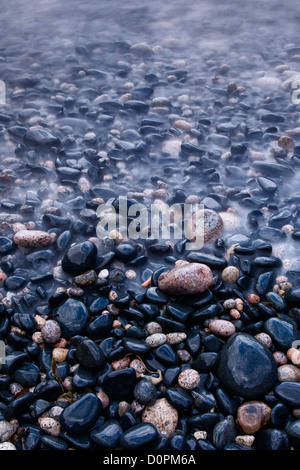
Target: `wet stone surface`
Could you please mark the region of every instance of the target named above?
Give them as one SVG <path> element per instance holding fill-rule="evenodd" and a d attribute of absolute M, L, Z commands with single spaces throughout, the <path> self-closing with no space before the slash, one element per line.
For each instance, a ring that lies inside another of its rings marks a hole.
<path fill-rule="evenodd" d="M 39 1 L 39 7 L 17 0 L 3 4 L 0 19 L 1 46 L 0 51 L 0 338 L 1 344 L 0 391 L 0 448 L 14 450 L 124 450 L 128 451 L 253 450 L 299 450 L 300 342 L 300 195 L 299 191 L 300 157 L 299 105 L 295 103 L 294 84 L 299 78 L 299 4 L 293 0 L 287 5 L 269 0 L 241 3 L 233 0 L 229 6 L 224 2 L 173 2 L 101 1 L 91 0 Z"/>

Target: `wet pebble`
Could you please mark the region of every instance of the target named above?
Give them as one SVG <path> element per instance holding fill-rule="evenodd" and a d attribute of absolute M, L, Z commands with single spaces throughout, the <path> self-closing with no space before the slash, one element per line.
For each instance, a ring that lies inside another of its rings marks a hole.
<path fill-rule="evenodd" d="M 187 237 L 190 241 L 197 241 L 197 239 L 202 240 L 206 243 L 210 242 L 214 240 L 221 234 L 223 227 L 223 221 L 219 214 L 213 210 L 207 209 L 201 209 L 194 213 L 191 217 L 188 222 L 186 231 Z"/>
<path fill-rule="evenodd" d="M 237 411 L 237 422 L 240 427 L 245 434 L 254 434 L 267 424 L 270 420 L 271 408 L 264 403 L 260 401 L 250 401 L 252 402 L 247 402 L 240 406 Z"/>
<path fill-rule="evenodd" d="M 179 267 L 163 273 L 159 276 L 158 285 L 160 290 L 170 295 L 177 295 L 194 294 L 203 292 L 212 284 L 212 273 L 209 267 L 203 264 L 192 263 Z"/>
<path fill-rule="evenodd" d="M 14 243 L 19 246 L 27 248 L 37 248 L 45 246 L 50 244 L 54 242 L 55 238 L 49 233 L 37 230 L 19 230 L 14 236 Z"/>
<path fill-rule="evenodd" d="M 146 338 L 145 343 L 147 344 L 153 348 L 157 347 L 163 344 L 167 341 L 167 338 L 165 334 L 159 333 L 155 333 L 150 335 Z"/>
<path fill-rule="evenodd" d="M 230 338 L 223 347 L 217 373 L 220 380 L 228 391 L 239 396 L 250 399 L 254 399 L 263 395 L 271 391 L 277 379 L 277 367 L 274 358 L 267 348 L 254 338 L 248 334 L 242 333 L 238 333 Z M 263 375 L 259 372 L 264 369 Z M 247 376 L 247 381 L 244 380 Z"/>
<path fill-rule="evenodd" d="M 42 337 L 45 342 L 54 344 L 58 342 L 61 336 L 61 329 L 59 325 L 56 321 L 52 320 L 47 320 L 43 326 L 41 330 Z"/>
<path fill-rule="evenodd" d="M 225 283 L 233 283 L 239 278 L 240 274 L 239 270 L 236 267 L 232 266 L 227 266 L 222 272 L 222 278 Z"/>
<path fill-rule="evenodd" d="M 102 407 L 99 399 L 95 395 L 91 393 L 87 393 L 76 401 L 65 408 L 63 412 L 60 416 L 60 423 L 63 430 L 71 433 L 71 434 L 83 432 L 89 430 L 96 422 L 101 412 Z"/>
<path fill-rule="evenodd" d="M 199 373 L 195 370 L 191 369 L 186 369 L 179 374 L 178 378 L 178 382 L 179 386 L 186 390 L 192 390 L 194 389 L 199 385 L 200 381 L 200 377 Z"/>
<path fill-rule="evenodd" d="M 282 382 L 287 381 L 293 381 L 297 382 L 300 381 L 300 368 L 295 365 L 289 364 L 285 364 L 287 365 L 281 365 L 278 369 L 278 381 Z"/>
<path fill-rule="evenodd" d="M 133 391 L 134 396 L 139 403 L 146 405 L 152 405 L 155 403 L 157 396 L 156 388 L 154 384 L 149 380 L 145 379 L 141 379 L 136 385 Z"/>
<path fill-rule="evenodd" d="M 132 450 L 137 449 L 141 447 L 150 443 L 156 439 L 158 435 L 156 428 L 152 424 L 144 422 L 144 423 L 134 426 L 127 430 L 122 436 L 120 441 L 120 445 L 125 449 Z"/>
<path fill-rule="evenodd" d="M 219 336 L 224 337 L 228 337 L 234 334 L 235 332 L 235 328 L 234 324 L 229 321 L 225 320 L 221 320 L 217 319 L 218 320 L 214 320 L 209 323 L 209 328 L 211 332 L 218 335 Z"/>
<path fill-rule="evenodd" d="M 94 243 L 88 241 L 84 242 L 73 246 L 67 251 L 62 260 L 62 269 L 66 272 L 74 275 L 81 274 L 90 269 L 92 269 L 95 263 L 95 259 L 97 254 L 97 249 Z"/>

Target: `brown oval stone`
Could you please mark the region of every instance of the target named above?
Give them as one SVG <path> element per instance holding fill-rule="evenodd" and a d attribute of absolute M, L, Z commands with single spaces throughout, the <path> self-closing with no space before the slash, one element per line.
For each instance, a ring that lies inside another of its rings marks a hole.
<path fill-rule="evenodd" d="M 165 272 L 160 275 L 158 281 L 158 286 L 161 291 L 170 295 L 179 295 L 194 294 L 203 292 L 212 284 L 213 274 L 209 267 L 200 263 L 190 263 L 190 264 L 175 268 Z"/>
<path fill-rule="evenodd" d="M 177 426 L 178 420 L 178 413 L 176 409 L 172 407 L 166 399 L 162 398 L 157 400 L 153 405 L 146 407 L 142 415 L 142 422 L 147 423 L 152 423 L 156 428 L 160 436 L 168 438 L 175 432 Z"/>
<path fill-rule="evenodd" d="M 209 324 L 209 328 L 211 332 L 220 336 L 224 337 L 228 337 L 235 333 L 235 328 L 234 324 L 229 321 L 225 320 L 217 319 L 216 320 L 212 320 Z"/>
<path fill-rule="evenodd" d="M 217 212 L 209 209 L 200 209 L 193 214 L 188 221 L 187 226 L 186 235 L 189 240 L 193 242 L 196 238 L 200 240 L 203 239 L 204 243 L 208 243 L 213 241 L 219 236 L 222 231 L 223 227 L 223 223 L 222 219 Z"/>
<path fill-rule="evenodd" d="M 269 422 L 270 418 L 271 408 L 263 402 L 259 401 L 251 401 L 245 403 L 238 408 L 237 413 L 237 420 L 238 424 L 245 434 L 253 434 L 255 433 Z"/>
<path fill-rule="evenodd" d="M 35 230 L 19 230 L 14 236 L 14 241 L 18 246 L 27 247 L 31 247 L 33 248 L 48 245 L 54 241 L 53 237 L 48 233 L 43 231 Z"/>

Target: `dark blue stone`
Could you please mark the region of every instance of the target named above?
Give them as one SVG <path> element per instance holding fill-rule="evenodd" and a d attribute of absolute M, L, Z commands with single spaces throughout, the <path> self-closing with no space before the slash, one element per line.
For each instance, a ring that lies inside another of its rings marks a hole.
<path fill-rule="evenodd" d="M 178 321 L 184 323 L 188 318 L 193 311 L 193 308 L 192 308 L 188 306 L 175 303 L 171 303 L 169 304 L 168 304 L 166 309 L 170 316 L 176 321 Z"/>
<path fill-rule="evenodd" d="M 292 442 L 293 444 L 294 442 L 298 449 L 299 448 L 300 440 L 300 419 L 298 419 L 293 422 L 289 423 L 287 427 L 286 426 L 286 431 Z"/>
<path fill-rule="evenodd" d="M 274 394 L 278 399 L 282 401 L 286 404 L 293 407 L 298 408 L 300 405 L 300 383 L 298 382 L 290 382 L 286 381 L 288 382 L 282 382 L 277 385 L 274 389 Z"/>
<path fill-rule="evenodd" d="M 193 404 L 193 400 L 189 393 L 184 390 L 174 387 L 170 387 L 165 393 L 165 397 L 171 405 L 175 408 L 180 412 L 186 412 L 191 408 Z"/>
<path fill-rule="evenodd" d="M 145 343 L 145 342 L 135 338 L 129 338 L 127 337 L 122 340 L 124 346 L 127 351 L 134 354 L 139 355 L 147 354 L 151 349 L 151 347 Z"/>
<path fill-rule="evenodd" d="M 157 398 L 157 393 L 155 385 L 149 380 L 145 379 L 143 379 L 138 382 L 135 387 L 133 393 L 136 400 L 145 405 L 150 405 L 154 404 Z"/>
<path fill-rule="evenodd" d="M 36 398 L 33 392 L 27 392 L 18 397 L 10 402 L 6 408 L 3 413 L 5 420 L 9 421 L 13 418 L 17 418 L 22 414 L 29 409 L 30 406 Z"/>
<path fill-rule="evenodd" d="M 97 397 L 97 396 L 91 393 L 87 393 L 76 401 L 68 406 L 64 410 L 60 416 L 60 422 L 63 430 L 71 433 L 72 434 L 76 434 L 81 433 L 90 429 L 96 422 L 101 412 L 102 408 L 101 401 Z"/>
<path fill-rule="evenodd" d="M 85 241 L 85 242 L 75 245 L 70 248 L 65 255 L 62 260 L 62 267 L 65 272 L 75 275 L 77 274 L 81 274 L 88 270 L 93 268 L 96 260 L 97 250 L 96 246 L 90 241 Z"/>
<path fill-rule="evenodd" d="M 105 361 L 105 357 L 102 351 L 99 347 L 94 341 L 88 339 L 80 342 L 76 349 L 76 356 L 79 364 L 87 368 L 100 368 L 104 365 Z"/>
<path fill-rule="evenodd" d="M 118 421 L 114 420 L 109 420 L 104 424 L 94 427 L 90 434 L 92 440 L 97 444 L 105 448 L 114 449 L 119 445 L 120 439 L 123 433 L 123 431 Z"/>
<path fill-rule="evenodd" d="M 58 382 L 55 380 L 46 380 L 45 382 L 41 382 L 37 384 L 34 390 L 34 392 L 37 398 L 39 398 L 51 401 L 55 400 L 58 396 L 62 394 L 62 389 Z"/>
<path fill-rule="evenodd" d="M 256 434 L 255 439 L 254 446 L 256 450 L 268 451 L 273 450 L 290 450 L 290 445 L 288 436 L 286 432 L 282 430 L 271 428 L 273 429 L 264 429 L 260 431 Z"/>
<path fill-rule="evenodd" d="M 281 261 L 279 258 L 273 257 L 256 257 L 253 261 L 256 266 L 262 268 L 268 268 L 273 267 L 271 268 L 277 267 L 281 265 Z"/>
<path fill-rule="evenodd" d="M 163 305 L 167 303 L 169 299 L 168 298 L 167 296 L 156 287 L 149 287 L 146 292 L 146 297 L 149 302 L 159 305 Z"/>
<path fill-rule="evenodd" d="M 0 237 L 0 254 L 2 254 L 3 255 L 8 253 L 14 249 L 15 245 L 13 241 L 10 238 L 6 237 Z"/>
<path fill-rule="evenodd" d="M 138 308 L 143 314 L 147 321 L 154 321 L 159 314 L 159 310 L 158 306 L 153 304 L 148 303 L 146 304 L 140 304 L 138 307 Z"/>
<path fill-rule="evenodd" d="M 180 322 L 178 322 L 168 318 L 160 316 L 156 318 L 156 322 L 160 324 L 164 332 L 164 333 L 179 332 L 185 332 L 186 330 L 186 326 Z"/>
<path fill-rule="evenodd" d="M 211 305 L 205 307 L 200 310 L 198 310 L 192 314 L 192 318 L 191 316 L 193 322 L 197 322 L 202 321 L 202 320 L 207 318 L 214 317 L 220 312 L 220 306 L 217 304 L 212 303 Z"/>
<path fill-rule="evenodd" d="M 68 230 L 63 231 L 58 237 L 56 241 L 56 244 L 58 252 L 61 252 L 65 250 L 69 244 L 72 236 L 72 233 Z"/>
<path fill-rule="evenodd" d="M 57 315 L 55 319 L 59 324 L 62 330 L 63 338 L 69 339 L 73 336 L 82 333 L 87 322 L 88 318 L 88 312 L 86 306 L 81 302 L 75 299 L 68 299 L 62 304 L 58 307 L 56 311 Z"/>
<path fill-rule="evenodd" d="M 280 295 L 274 292 L 271 291 L 266 294 L 266 299 L 272 304 L 276 311 L 280 312 L 285 311 L 286 307 L 286 303 L 282 297 L 280 297 Z"/>
<path fill-rule="evenodd" d="M 112 327 L 113 321 L 112 317 L 108 314 L 104 314 L 99 316 L 96 319 L 90 323 L 86 329 L 86 333 L 89 337 L 97 339 L 102 338 L 103 338 L 108 335 Z"/>
<path fill-rule="evenodd" d="M 93 315 L 97 315 L 101 313 L 102 313 L 103 310 L 105 310 L 109 302 L 109 300 L 104 297 L 99 297 L 95 299 L 89 307 L 90 313 Z"/>
<path fill-rule="evenodd" d="M 215 396 L 219 407 L 222 412 L 225 416 L 229 415 L 236 416 L 237 411 L 237 407 L 234 401 L 222 388 L 218 387 L 215 391 Z"/>
<path fill-rule="evenodd" d="M 197 441 L 197 449 L 202 450 L 200 451 L 205 450 L 209 451 L 216 450 L 216 449 L 208 440 L 200 439 L 198 440 Z"/>
<path fill-rule="evenodd" d="M 41 442 L 51 449 L 54 450 L 60 451 L 64 450 L 68 450 L 68 443 L 64 440 L 58 437 L 54 436 L 42 435 L 41 438 Z"/>
<path fill-rule="evenodd" d="M 137 381 L 136 373 L 134 369 L 130 368 L 125 368 L 127 369 L 118 370 L 110 372 L 106 375 L 103 381 L 103 388 L 110 398 L 119 401 L 132 401 L 133 391 Z"/>
<path fill-rule="evenodd" d="M 268 291 L 272 284 L 274 276 L 274 274 L 271 270 L 271 272 L 266 272 L 258 276 L 255 287 L 257 292 L 260 296 L 266 294 L 267 290 Z"/>
<path fill-rule="evenodd" d="M 122 261 L 127 262 L 135 258 L 137 254 L 137 247 L 129 243 L 122 243 L 117 246 L 115 250 L 116 258 Z"/>
<path fill-rule="evenodd" d="M 180 372 L 182 372 L 181 371 L 180 367 L 168 367 L 165 372 L 163 376 L 164 382 L 167 387 L 171 387 L 176 382 Z"/>
<path fill-rule="evenodd" d="M 212 412 L 213 413 L 208 412 L 206 413 L 196 414 L 188 418 L 188 423 L 192 426 L 206 430 L 210 429 L 211 428 L 217 424 L 220 420 L 220 416 L 218 413 Z"/>
<path fill-rule="evenodd" d="M 16 290 L 20 288 L 25 284 L 26 280 L 26 279 L 20 276 L 12 275 L 14 276 L 11 276 L 7 277 L 4 283 L 5 286 L 7 290 Z"/>
<path fill-rule="evenodd" d="M 197 410 L 202 412 L 204 413 L 208 411 L 217 405 L 214 395 L 210 392 L 205 390 L 201 391 L 197 391 L 197 388 L 196 390 L 192 390 L 191 394 L 193 398 L 194 405 Z"/>
<path fill-rule="evenodd" d="M 277 379 L 277 367 L 273 356 L 268 349 L 253 337 L 248 334 L 238 333 L 230 337 L 225 344 L 220 353 L 220 361 L 218 366 L 217 375 L 227 391 L 234 395 L 240 396 L 245 398 L 254 399 L 262 396 L 268 393 L 273 387 Z"/>
<path fill-rule="evenodd" d="M 221 348 L 224 343 L 221 339 L 212 334 L 209 335 L 203 338 L 202 342 L 206 352 L 219 352 Z"/>
<path fill-rule="evenodd" d="M 30 411 L 31 415 L 35 418 L 37 418 L 52 407 L 52 404 L 48 401 L 41 399 L 37 399 L 30 407 Z"/>
<path fill-rule="evenodd" d="M 174 450 L 182 451 L 187 449 L 188 448 L 186 438 L 180 431 L 176 432 L 172 435 L 171 436 L 169 440 L 170 448 Z"/>
<path fill-rule="evenodd" d="M 286 291 L 285 298 L 286 301 L 290 307 L 298 307 L 299 309 L 300 303 L 300 288 L 294 287 L 292 287 Z"/>
<path fill-rule="evenodd" d="M 19 351 L 14 351 L 9 354 L 6 355 L 5 360 L 5 364 L 2 364 L 1 371 L 5 374 L 7 374 L 12 375 L 21 365 L 23 363 L 28 359 L 28 357 L 27 353 Z"/>
<path fill-rule="evenodd" d="M 200 334 L 196 330 L 192 330 L 187 333 L 187 337 L 185 341 L 186 348 L 190 354 L 194 357 L 196 354 L 200 352 L 202 343 L 201 340 Z"/>
<path fill-rule="evenodd" d="M 49 146 L 53 146 L 60 145 L 60 139 L 55 136 L 51 133 L 45 129 L 34 129 L 26 132 L 23 138 L 23 143 L 31 147 Z"/>
<path fill-rule="evenodd" d="M 21 385 L 26 388 L 30 388 L 35 386 L 39 380 L 40 376 L 40 371 L 38 367 L 34 364 L 32 363 L 25 362 L 20 368 L 15 371 L 14 376 L 15 381 L 19 383 Z"/>
<path fill-rule="evenodd" d="M 125 449 L 133 450 L 147 445 L 156 439 L 158 435 L 156 428 L 152 424 L 148 423 L 144 423 L 133 427 L 127 430 L 122 436 L 120 441 L 120 445 Z"/>
<path fill-rule="evenodd" d="M 170 366 L 174 366 L 178 364 L 179 363 L 179 359 L 174 350 L 173 350 L 171 345 L 167 343 L 165 343 L 157 348 L 154 354 L 157 359 L 165 364 L 165 365 Z"/>
<path fill-rule="evenodd" d="M 295 333 L 294 327 L 289 323 L 278 318 L 269 318 L 265 323 L 265 331 L 270 335 L 272 339 L 279 347 L 285 351 L 289 349 L 296 338 Z"/>
<path fill-rule="evenodd" d="M 219 354 L 215 352 L 204 352 L 199 354 L 193 362 L 192 361 L 191 367 L 199 372 L 208 372 L 214 369 L 216 366 L 219 360 Z"/>
<path fill-rule="evenodd" d="M 75 389 L 79 389 L 93 388 L 96 384 L 97 380 L 95 374 L 90 370 L 83 367 L 84 366 L 79 366 L 74 375 L 72 381 L 72 385 Z"/>
<path fill-rule="evenodd" d="M 78 434 L 71 434 L 68 432 L 64 432 L 60 434 L 66 441 L 70 443 L 72 447 L 74 447 L 79 450 L 87 450 L 91 448 L 92 447 L 92 443 L 88 433 L 87 432 Z"/>
<path fill-rule="evenodd" d="M 289 411 L 286 405 L 280 402 L 279 402 L 274 405 L 274 406 L 271 411 L 271 421 L 272 425 L 276 428 L 284 428 L 287 422 L 289 415 Z"/>
<path fill-rule="evenodd" d="M 26 450 L 32 450 L 37 449 L 40 445 L 42 432 L 40 427 L 30 424 L 27 428 L 26 424 L 24 427 L 28 429 L 27 432 L 24 437 L 24 445 Z M 17 443 L 20 443 L 21 439 L 20 441 L 19 439 Z M 22 447 L 19 449 L 22 450 Z"/>
<path fill-rule="evenodd" d="M 213 442 L 214 446 L 218 449 L 223 449 L 226 445 L 235 441 L 236 434 L 235 423 L 233 417 L 229 415 L 214 426 L 213 431 Z"/>
<path fill-rule="evenodd" d="M 187 257 L 187 261 L 192 262 L 196 262 L 205 264 L 212 268 L 217 268 L 222 269 L 226 267 L 228 263 L 227 262 L 224 258 L 219 258 L 213 255 L 205 253 L 197 252 L 190 252 Z"/>

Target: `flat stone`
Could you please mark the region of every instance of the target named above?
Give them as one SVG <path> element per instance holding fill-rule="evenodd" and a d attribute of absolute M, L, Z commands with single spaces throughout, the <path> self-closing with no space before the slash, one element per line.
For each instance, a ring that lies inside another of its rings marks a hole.
<path fill-rule="evenodd" d="M 132 450 L 142 447 L 146 446 L 156 439 L 158 435 L 156 428 L 152 424 L 148 423 L 143 423 L 132 427 L 127 430 L 122 436 L 120 441 L 120 445 L 125 449 Z"/>
<path fill-rule="evenodd" d="M 63 430 L 75 434 L 89 430 L 93 426 L 97 420 L 101 412 L 102 408 L 101 401 L 97 397 L 97 396 L 91 393 L 88 393 L 70 405 L 66 408 L 64 410 L 60 416 L 60 422 Z"/>

